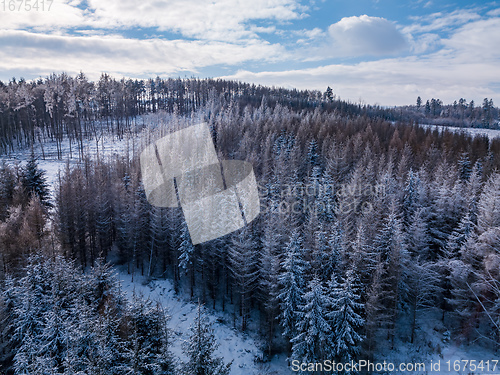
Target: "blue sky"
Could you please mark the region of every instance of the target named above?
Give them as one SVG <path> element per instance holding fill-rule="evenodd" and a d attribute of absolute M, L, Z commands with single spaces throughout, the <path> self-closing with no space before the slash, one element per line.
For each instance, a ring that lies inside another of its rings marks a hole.
<path fill-rule="evenodd" d="M 118 78 L 181 77 L 220 77 L 289 88 L 325 90 L 330 85 L 338 97 L 355 102 L 385 105 L 413 104 L 419 95 L 424 99 L 439 98 L 448 104 L 459 98 L 481 102 L 484 97 L 493 98 L 496 105 L 500 104 L 500 3 L 426 0 L 401 1 L 391 0 L 251 0 L 160 0 L 140 2 L 133 0 L 54 0 L 48 11 L 49 0 L 41 7 L 42 0 L 38 0 L 39 10 L 27 10 L 36 0 L 16 0 L 16 10 L 9 10 L 7 1 L 0 4 L 0 80 L 7 81 L 13 77 L 31 79 L 63 71 L 73 75 L 83 70 L 91 79 L 98 79 L 103 71 Z"/>

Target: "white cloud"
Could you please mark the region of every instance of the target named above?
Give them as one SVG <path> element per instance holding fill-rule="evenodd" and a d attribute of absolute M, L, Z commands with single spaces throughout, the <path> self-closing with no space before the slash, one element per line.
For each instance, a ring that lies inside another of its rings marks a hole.
<path fill-rule="evenodd" d="M 0 31 L 0 71 L 37 71 L 44 75 L 55 71 L 65 71 L 69 73 L 76 73 L 82 70 L 91 77 L 99 76 L 103 71 L 121 76 L 142 77 L 157 75 L 178 74 L 183 71 L 194 72 L 201 68 L 216 65 L 235 65 L 251 60 L 268 61 L 286 54 L 281 46 L 268 44 L 259 40 L 252 40 L 245 43 L 206 42 L 196 41 L 151 39 L 147 40 L 127 39 L 117 36 L 77 36 L 45 35 L 21 31 Z M 3 76 L 2 79 L 11 78 Z"/>
<path fill-rule="evenodd" d="M 269 20 L 280 22 L 293 20 L 302 17 L 306 8 L 300 5 L 298 0 L 255 0 L 251 1 L 237 0 L 159 0 L 152 2 L 138 2 L 134 0 L 88 0 L 86 10 L 78 9 L 79 1 L 55 0 L 50 11 L 40 12 L 0 12 L 0 29 L 11 29 L 34 28 L 47 31 L 57 29 L 76 27 L 114 29 L 135 27 L 156 28 L 160 31 L 179 32 L 182 36 L 204 40 L 235 41 L 241 39 L 253 39 L 257 37 L 256 32 L 270 32 L 263 29 L 257 29 L 249 22 L 259 20 Z"/>
<path fill-rule="evenodd" d="M 499 65 L 500 55 L 500 18 L 496 17 L 466 24 L 460 28 L 452 35 L 448 39 L 444 39 L 443 43 L 446 48 L 450 48 L 457 52 L 458 57 L 465 61 L 482 61 L 489 60 Z M 500 75 L 497 80 L 500 81 Z"/>
<path fill-rule="evenodd" d="M 383 18 L 362 15 L 358 17 L 356 16 L 343 18 L 338 22 L 330 26 L 328 30 L 333 42 L 332 49 L 332 54 L 339 56 L 355 56 L 372 55 L 377 56 L 391 54 L 398 52 L 407 47 L 407 43 L 404 37 L 396 27 L 395 24 Z"/>
<path fill-rule="evenodd" d="M 496 8 L 498 9 L 494 9 L 488 12 L 487 15 L 492 16 L 500 16 L 500 8 Z"/>
<path fill-rule="evenodd" d="M 38 2 L 39 9 L 27 10 L 23 7 L 27 5 L 24 1 L 21 5 L 21 9 L 13 11 L 8 10 L 10 3 L 9 1 L 4 1 L 8 11 L 0 11 L 0 29 L 12 29 L 31 28 L 37 30 L 53 31 L 58 29 L 81 26 L 85 24 L 86 12 L 75 6 L 78 5 L 66 0 L 54 0 L 53 3 L 44 2 L 45 9 L 42 11 L 42 1 Z M 17 6 L 21 3 L 17 2 L 13 2 Z M 33 4 L 33 1 L 28 4 Z"/>
<path fill-rule="evenodd" d="M 409 34 L 407 37 L 411 46 L 411 51 L 416 54 L 423 54 L 421 53 L 431 52 L 442 45 L 441 37 L 437 34 L 433 33 L 425 33 L 425 34 L 414 36 Z"/>
<path fill-rule="evenodd" d="M 356 101 L 361 98 L 368 103 L 378 103 L 384 105 L 401 105 L 413 103 L 418 95 L 424 98 L 439 98 L 448 104 L 461 97 L 480 101 L 485 97 L 493 98 L 495 103 L 500 103 L 500 48 L 500 18 L 493 18 L 486 20 L 480 20 L 469 23 L 459 28 L 448 38 L 438 41 L 445 47 L 437 51 L 429 54 L 401 58 L 383 59 L 350 65 L 344 64 L 334 64 L 308 69 L 293 70 L 276 72 L 264 72 L 254 73 L 247 71 L 240 71 L 231 76 L 225 77 L 268 85 L 324 90 L 329 84 L 340 97 Z"/>
<path fill-rule="evenodd" d="M 302 45 L 317 45 L 323 43 L 327 35 L 325 31 L 319 28 L 315 28 L 311 29 L 293 30 L 288 33 L 299 39 L 295 39 L 295 43 Z"/>
<path fill-rule="evenodd" d="M 387 105 L 413 103 L 416 97 L 437 97 L 448 103 L 461 97 L 477 100 L 488 96 L 500 104 L 500 21 L 498 8 L 480 17 L 486 10 L 459 10 L 449 13 L 435 13 L 425 17 L 412 17 L 412 25 L 402 27 L 386 19 L 364 15 L 344 18 L 329 27 L 287 31 L 281 24 L 301 18 L 307 9 L 302 7 L 299 0 L 160 0 L 139 4 L 134 0 L 55 0 L 50 12 L 12 13 L 0 11 L 0 79 L 8 79 L 14 75 L 29 78 L 61 71 L 74 74 L 82 70 L 94 80 L 104 71 L 116 76 L 143 77 L 191 74 L 207 67 L 234 67 L 251 61 L 263 66 L 267 62 L 278 62 L 296 67 L 303 63 L 341 57 L 378 56 L 407 56 L 407 52 L 414 53 L 413 57 L 388 58 L 355 64 L 333 64 L 331 60 L 316 68 L 253 73 L 245 69 L 226 77 L 270 85 L 324 90 L 329 84 L 343 98 Z M 150 35 L 166 31 L 179 33 L 178 39 L 168 40 L 153 37 L 143 40 L 126 38 L 119 35 L 133 27 L 151 27 Z M 265 42 L 263 34 L 275 33 L 290 45 L 288 50 L 281 45 Z M 85 10 L 79 9 L 80 4 L 87 6 Z"/>
<path fill-rule="evenodd" d="M 416 21 L 414 24 L 407 26 L 401 30 L 405 33 L 427 33 L 437 31 L 450 31 L 457 27 L 473 21 L 479 20 L 482 17 L 474 10 L 461 9 L 448 13 L 442 13 L 440 12 L 431 14 L 426 16 L 410 17 L 410 19 Z"/>

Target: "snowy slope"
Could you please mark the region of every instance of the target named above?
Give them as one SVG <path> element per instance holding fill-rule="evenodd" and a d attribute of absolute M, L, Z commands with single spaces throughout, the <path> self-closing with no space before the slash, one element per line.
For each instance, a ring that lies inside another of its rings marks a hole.
<path fill-rule="evenodd" d="M 225 362 L 234 361 L 231 368 L 231 375 L 287 375 L 292 373 L 287 367 L 285 355 L 277 356 L 269 363 L 262 363 L 257 359 L 262 357 L 262 353 L 259 349 L 258 339 L 230 327 L 231 316 L 209 310 L 207 315 L 212 323 L 216 339 L 219 344 L 217 355 L 223 357 Z M 196 304 L 188 302 L 181 297 L 175 295 L 173 286 L 170 280 L 156 280 L 146 284 L 145 278 L 137 275 L 133 276 L 121 271 L 119 275 L 124 292 L 131 297 L 135 293 L 156 302 L 160 302 L 170 317 L 168 325 L 173 333 L 173 344 L 172 351 L 177 358 L 185 359 L 182 353 L 182 343 L 187 340 L 190 332 L 189 328 L 196 316 Z"/>

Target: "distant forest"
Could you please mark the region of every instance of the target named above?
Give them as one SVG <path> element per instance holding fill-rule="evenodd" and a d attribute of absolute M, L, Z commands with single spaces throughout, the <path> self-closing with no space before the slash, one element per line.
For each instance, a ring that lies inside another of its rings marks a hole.
<path fill-rule="evenodd" d="M 74 79 L 62 74 L 37 83 L 14 82 L 2 87 L 2 95 L 13 95 L 17 101 L 0 100 L 3 152 L 48 138 L 62 143 L 67 136 L 78 145 L 87 134 L 107 132 L 117 135 L 151 127 L 149 139 L 201 120 L 208 123 L 218 153 L 226 159 L 248 160 L 255 169 L 261 200 L 261 215 L 244 229 L 215 240 L 193 246 L 181 210 L 153 207 L 147 202 L 141 180 L 138 149 L 127 155 L 106 158 L 83 154 L 79 163 L 67 165 L 61 173 L 52 199 L 34 153 L 25 167 L 3 165 L 0 169 L 0 274 L 3 296 L 1 308 L 3 318 L 3 364 L 24 375 L 28 368 L 67 374 L 99 369 L 100 374 L 140 373 L 118 367 L 121 358 L 127 358 L 128 363 L 158 363 L 148 374 L 161 374 L 162 363 L 174 374 L 170 356 L 163 356 L 165 343 L 154 341 L 154 334 L 145 340 L 133 341 L 150 330 L 135 331 L 129 314 L 116 309 L 121 298 L 100 261 L 105 258 L 133 273 L 172 280 L 177 292 L 214 309 L 232 312 L 234 328 L 259 332 L 267 359 L 279 352 L 302 362 L 341 361 L 376 358 L 376 354 L 401 342 L 413 342 L 425 355 L 441 351 L 421 332 L 431 325 L 444 342 L 479 343 L 495 351 L 500 349 L 500 139 L 422 128 L 413 121 L 397 121 L 397 110 L 351 104 L 337 100 L 327 92 L 282 90 L 218 80 L 181 80 L 115 81 L 105 74 L 95 86 L 80 75 Z M 61 299 L 53 292 L 68 282 L 68 293 L 81 294 L 80 304 L 92 320 L 75 322 L 75 308 L 63 292 Z M 109 334 L 64 341 L 65 337 L 83 333 L 91 321 L 100 323 Z M 63 311 L 59 337 L 48 336 L 53 311 Z M 110 349 L 99 363 L 100 353 L 83 350 L 90 343 Z M 90 358 L 78 363 L 78 370 L 70 367 L 67 356 Z M 37 290 L 32 277 L 54 281 Z M 154 130 L 154 119 L 168 117 L 160 129 Z M 218 361 L 217 368 L 207 374 L 225 373 L 227 369 Z M 158 333 L 163 329 L 159 318 L 152 318 Z M 63 261 L 71 263 L 71 271 L 62 271 Z M 38 305 L 40 299 L 63 302 Z M 78 282 L 77 271 L 90 275 Z M 102 285 L 96 272 L 106 273 Z M 141 310 L 155 314 L 154 305 Z M 149 351 L 157 357 L 137 355 Z M 136 117 L 154 111 L 155 116 Z M 25 99 L 17 93 L 24 87 Z"/>
<path fill-rule="evenodd" d="M 63 74 L 53 74 L 46 78 L 30 81 L 13 79 L 7 83 L 0 82 L 0 154 L 5 154 L 17 147 L 29 145 L 49 139 L 57 141 L 59 158 L 63 157 L 59 145 L 66 138 L 75 143 L 75 147 L 83 153 L 83 139 L 98 138 L 102 123 L 106 122 L 107 130 L 119 136 L 130 130 L 137 116 L 163 111 L 184 116 L 202 108 L 217 105 L 222 106 L 237 103 L 241 111 L 247 106 L 255 108 L 261 105 L 263 99 L 272 109 L 277 104 L 297 111 L 318 108 L 347 116 L 364 116 L 375 117 L 390 121 L 418 122 L 444 125 L 498 128 L 498 110 L 491 99 L 485 98 L 481 106 L 462 98 L 449 105 L 444 105 L 441 100 L 433 98 L 425 102 L 418 96 L 416 106 L 388 108 L 363 104 L 357 104 L 338 99 L 329 86 L 323 93 L 316 90 L 291 90 L 217 79 L 165 79 L 159 78 L 144 80 L 116 79 L 104 73 L 97 82 L 89 81 L 83 72 L 74 77 Z"/>

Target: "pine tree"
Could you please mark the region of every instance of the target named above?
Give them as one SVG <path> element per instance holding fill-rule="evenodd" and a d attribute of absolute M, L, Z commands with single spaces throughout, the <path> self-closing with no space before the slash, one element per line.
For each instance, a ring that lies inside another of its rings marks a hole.
<path fill-rule="evenodd" d="M 122 368 L 126 374 L 135 375 L 161 375 L 174 374 L 175 370 L 174 361 L 169 349 L 169 334 L 166 324 L 166 317 L 159 304 L 154 305 L 149 299 L 145 300 L 134 293 L 127 310 L 128 334 L 124 356 L 126 361 Z"/>
<path fill-rule="evenodd" d="M 410 168 L 406 182 L 404 190 L 403 202 L 402 206 L 403 218 L 403 223 L 406 228 L 409 224 L 419 204 L 419 191 L 421 182 L 418 173 L 413 172 Z"/>
<path fill-rule="evenodd" d="M 320 225 L 318 229 L 314 233 L 314 242 L 312 248 L 313 248 L 312 252 L 311 267 L 316 270 L 317 274 L 322 281 L 325 281 L 329 279 L 334 270 L 338 265 L 338 254 L 332 254 L 328 242 L 327 234 L 322 225 Z"/>
<path fill-rule="evenodd" d="M 14 190 L 17 182 L 13 168 L 9 167 L 4 160 L 0 166 L 0 221 L 5 220 L 7 216 L 9 207 L 12 205 L 14 196 Z"/>
<path fill-rule="evenodd" d="M 183 269 L 185 273 L 189 273 L 190 279 L 190 294 L 192 298 L 194 296 L 195 278 L 195 258 L 194 260 L 195 247 L 192 243 L 188 227 L 186 222 L 184 221 L 181 228 L 180 240 L 180 244 L 178 250 L 179 258 L 178 256 L 179 264 L 179 268 Z"/>
<path fill-rule="evenodd" d="M 332 88 L 329 85 L 324 93 L 324 98 L 329 102 L 333 102 L 334 97 Z"/>
<path fill-rule="evenodd" d="M 183 347 L 183 351 L 189 360 L 183 366 L 183 374 L 188 375 L 228 375 L 232 362 L 224 364 L 222 357 L 215 357 L 214 353 L 218 346 L 216 342 L 212 328 L 207 318 L 202 310 L 202 306 L 199 304 L 197 310 L 197 315 L 190 329 L 191 333 L 189 340 Z"/>
<path fill-rule="evenodd" d="M 425 209 L 419 207 L 413 212 L 413 216 L 409 220 L 409 225 L 405 231 L 404 236 L 404 240 L 411 256 L 424 260 L 428 260 L 431 258 L 429 246 L 430 241 L 428 232 L 427 223 L 425 220 Z"/>
<path fill-rule="evenodd" d="M 307 155 L 308 165 L 310 176 L 316 179 L 321 175 L 320 156 L 318 152 L 318 143 L 315 139 L 311 139 L 308 145 L 308 151 Z"/>
<path fill-rule="evenodd" d="M 259 260 L 258 269 L 259 273 L 258 284 L 258 290 L 257 295 L 259 300 L 262 304 L 266 313 L 267 325 L 268 354 L 270 355 L 272 350 L 275 327 L 275 323 L 279 314 L 279 301 L 278 296 L 280 292 L 279 278 L 280 266 L 280 260 L 279 256 L 281 248 L 282 235 L 274 230 L 273 222 L 267 221 L 262 237 L 262 245 Z"/>
<path fill-rule="evenodd" d="M 435 307 L 437 298 L 441 292 L 440 283 L 440 275 L 438 271 L 438 268 L 435 263 L 422 261 L 419 259 L 415 259 L 409 263 L 407 279 L 408 289 L 407 298 L 410 310 L 410 317 L 411 327 L 410 342 L 414 343 L 416 329 L 418 325 L 419 313 L 423 310 Z"/>
<path fill-rule="evenodd" d="M 465 210 L 462 191 L 464 186 L 457 178 L 457 172 L 451 168 L 451 172 L 447 171 L 450 166 L 442 162 L 438 167 L 433 188 L 435 192 L 435 199 L 432 205 L 429 213 L 428 226 L 430 237 L 430 246 L 435 260 L 445 249 L 447 240 L 449 236 L 458 223 Z"/>
<path fill-rule="evenodd" d="M 492 174 L 486 183 L 480 198 L 478 210 L 478 240 L 481 244 L 479 249 L 485 254 L 496 252 L 500 252 L 500 173 L 497 172 Z"/>
<path fill-rule="evenodd" d="M 460 251 L 462 247 L 471 237 L 475 235 L 475 226 L 471 219 L 470 213 L 467 213 L 461 220 L 458 226 L 450 235 L 447 242 L 446 249 L 446 256 L 448 259 L 457 258 L 460 256 Z"/>
<path fill-rule="evenodd" d="M 365 306 L 365 313 L 366 319 L 365 326 L 366 338 L 364 342 L 365 346 L 365 352 L 369 357 L 373 355 L 376 349 L 381 330 L 387 325 L 388 316 L 383 304 L 385 297 L 384 287 L 382 279 L 384 272 L 384 265 L 379 256 L 373 274 L 372 280 L 368 288 Z"/>
<path fill-rule="evenodd" d="M 242 318 L 241 330 L 245 331 L 247 327 L 249 316 L 251 295 L 257 286 L 257 282 L 259 274 L 258 265 L 258 254 L 259 254 L 254 236 L 251 230 L 247 230 L 234 237 L 229 248 L 228 256 L 230 270 L 235 281 L 236 287 L 239 293 L 239 299 L 240 315 Z"/>
<path fill-rule="evenodd" d="M 384 271 L 381 277 L 381 282 L 384 288 L 384 304 L 390 317 L 388 324 L 388 336 L 393 346 L 396 333 L 396 326 L 401 303 L 405 298 L 408 288 L 406 281 L 408 259 L 408 255 L 403 236 L 401 221 L 397 215 L 393 203 L 391 210 L 375 240 L 375 250 L 379 258 L 383 263 L 384 267 Z"/>
<path fill-rule="evenodd" d="M 368 239 L 365 231 L 364 226 L 361 222 L 357 229 L 356 237 L 351 246 L 351 249 L 349 269 L 352 269 L 356 274 L 361 283 L 361 293 L 363 297 L 366 295 L 366 290 L 371 280 L 371 276 L 376 267 L 376 255 L 373 249 L 373 247 L 368 244 Z"/>
<path fill-rule="evenodd" d="M 471 164 L 469 157 L 467 153 L 463 153 L 458 161 L 460 179 L 464 181 L 468 181 L 469 180 L 472 173 L 472 169 Z"/>
<path fill-rule="evenodd" d="M 181 229 L 179 252 L 180 253 L 179 258 L 179 267 L 180 267 L 187 271 L 189 269 L 193 267 L 194 246 L 193 245 L 189 234 L 189 230 L 185 222 Z"/>

